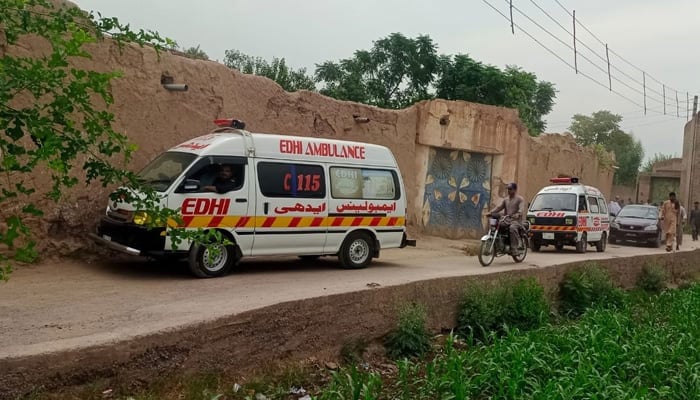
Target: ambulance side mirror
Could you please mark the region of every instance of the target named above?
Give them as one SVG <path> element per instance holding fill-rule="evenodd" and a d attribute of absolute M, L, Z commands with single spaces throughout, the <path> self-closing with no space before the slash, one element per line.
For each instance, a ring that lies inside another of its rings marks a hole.
<path fill-rule="evenodd" d="M 187 192 L 198 191 L 200 187 L 200 182 L 199 180 L 191 179 L 186 179 L 182 186 L 182 189 Z"/>

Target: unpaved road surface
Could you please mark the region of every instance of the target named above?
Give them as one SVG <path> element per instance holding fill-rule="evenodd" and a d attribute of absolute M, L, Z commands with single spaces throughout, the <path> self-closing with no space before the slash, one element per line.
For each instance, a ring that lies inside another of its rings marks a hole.
<path fill-rule="evenodd" d="M 183 265 L 138 261 L 62 262 L 21 268 L 13 274 L 9 282 L 0 284 L 0 358 L 24 356 L 96 345 L 203 322 L 282 302 L 368 289 L 372 287 L 398 285 L 410 282 L 444 277 L 481 274 L 514 269 L 538 268 L 578 261 L 663 253 L 663 249 L 610 245 L 605 253 L 597 253 L 593 247 L 585 254 L 578 254 L 568 248 L 559 253 L 548 247 L 540 253 L 530 253 L 523 264 L 515 264 L 510 258 L 500 257 L 488 268 L 481 267 L 476 257 L 463 255 L 464 242 L 422 238 L 416 248 L 388 250 L 366 270 L 341 270 L 336 259 L 331 257 L 312 262 L 302 262 L 295 258 L 249 259 L 243 261 L 234 273 L 219 279 L 196 279 L 191 277 Z M 687 237 L 683 251 L 700 248 Z"/>

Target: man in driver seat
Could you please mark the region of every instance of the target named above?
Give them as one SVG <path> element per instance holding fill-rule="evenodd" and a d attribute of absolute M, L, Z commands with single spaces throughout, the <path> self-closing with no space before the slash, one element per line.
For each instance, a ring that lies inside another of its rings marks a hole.
<path fill-rule="evenodd" d="M 513 182 L 507 185 L 508 197 L 504 199 L 500 205 L 490 211 L 491 214 L 498 213 L 503 210 L 505 210 L 505 215 L 510 217 L 510 221 L 505 221 L 509 228 L 510 236 L 510 255 L 517 256 L 520 254 L 520 249 L 519 230 L 522 229 L 521 223 L 524 212 L 524 201 L 523 197 L 517 194 L 517 184 Z"/>
<path fill-rule="evenodd" d="M 238 185 L 233 175 L 233 166 L 226 164 L 220 165 L 217 177 L 212 185 L 204 186 L 202 188 L 203 191 L 214 192 L 221 194 L 223 194 L 235 189 Z"/>

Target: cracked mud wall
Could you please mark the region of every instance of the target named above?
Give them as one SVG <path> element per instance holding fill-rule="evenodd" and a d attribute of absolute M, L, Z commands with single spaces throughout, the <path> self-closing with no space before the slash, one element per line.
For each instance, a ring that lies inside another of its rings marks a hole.
<path fill-rule="evenodd" d="M 431 149 L 460 150 L 463 158 L 481 157 L 489 163 L 489 178 L 480 184 L 482 193 L 488 192 L 488 201 L 476 197 L 477 192 L 468 191 L 455 199 L 468 199 L 489 209 L 505 196 L 505 184 L 512 181 L 520 182 L 522 193 L 529 197 L 554 173 L 577 173 L 577 169 L 593 156 L 568 142 L 529 137 L 515 110 L 458 101 L 435 100 L 422 102 L 403 110 L 386 110 L 350 102 L 339 101 L 311 92 L 288 93 L 266 78 L 242 74 L 213 61 L 192 60 L 175 54 L 163 53 L 158 56 L 153 49 L 127 45 L 121 50 L 109 39 L 88 47 L 93 59 L 74 59 L 74 66 L 102 72 L 117 70 L 123 74 L 112 82 L 114 103 L 109 109 L 115 116 L 114 129 L 126 134 L 139 149 L 127 168 L 137 171 L 162 151 L 193 137 L 210 132 L 215 118 L 234 117 L 243 120 L 250 131 L 359 141 L 384 145 L 392 150 L 401 169 L 407 192 L 409 232 L 416 235 L 423 230 L 426 183 Z M 46 212 L 46 216 L 32 222 L 37 227 L 42 256 L 80 254 L 89 244 L 84 234 L 91 230 L 104 209 L 111 187 L 105 189 L 98 184 L 86 185 L 81 183 L 67 191 L 64 197 L 57 205 L 36 195 L 34 199 Z M 23 38 L 19 44 L 8 49 L 11 54 L 26 56 L 46 54 L 47 44 L 35 38 Z M 171 92 L 161 87 L 162 76 L 172 77 L 174 83 L 188 84 L 187 92 Z M 46 186 L 51 181 L 47 170 L 39 170 L 31 178 L 31 185 L 38 188 Z M 478 227 L 473 226 L 457 233 L 457 238 L 478 236 Z M 588 181 L 599 174 L 598 170 L 585 172 L 582 177 Z M 369 119 L 366 123 L 356 121 L 355 116 Z M 10 207 L 2 211 L 6 215 L 14 209 Z M 439 230 L 428 233 L 445 234 Z"/>
<path fill-rule="evenodd" d="M 612 167 L 599 159 L 594 149 L 577 145 L 573 137 L 569 134 L 546 134 L 534 138 L 530 138 L 527 179 L 528 183 L 528 189 L 522 193 L 528 203 L 532 199 L 539 189 L 550 184 L 549 179 L 556 176 L 578 177 L 582 183 L 596 187 L 602 191 L 607 200 L 611 196 L 614 171 Z M 609 152 L 608 157 L 612 156 Z"/>

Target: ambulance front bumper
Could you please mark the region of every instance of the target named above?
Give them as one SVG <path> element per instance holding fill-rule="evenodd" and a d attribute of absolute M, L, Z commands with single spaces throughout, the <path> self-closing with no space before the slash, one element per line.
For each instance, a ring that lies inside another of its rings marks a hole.
<path fill-rule="evenodd" d="M 165 238 L 162 234 L 164 230 L 163 228 L 148 229 L 148 228 L 130 223 L 115 220 L 106 216 L 101 219 L 96 232 L 88 235 L 93 241 L 102 246 L 131 255 L 144 256 L 151 254 L 163 252 L 165 245 Z"/>
<path fill-rule="evenodd" d="M 105 247 L 131 255 L 137 256 L 141 255 L 141 251 L 137 249 L 122 245 L 118 243 L 112 241 L 110 237 L 106 235 L 100 236 L 94 233 L 90 233 L 88 236 L 95 242 L 100 245 Z"/>

